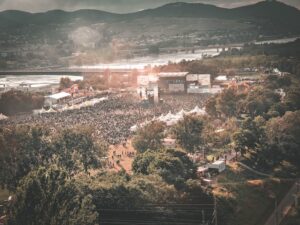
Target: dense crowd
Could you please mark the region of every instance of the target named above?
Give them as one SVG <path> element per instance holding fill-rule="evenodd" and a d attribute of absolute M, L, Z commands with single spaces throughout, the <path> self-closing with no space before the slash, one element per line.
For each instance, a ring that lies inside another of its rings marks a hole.
<path fill-rule="evenodd" d="M 154 106 L 150 104 L 141 103 L 141 100 L 134 96 L 129 94 L 121 94 L 123 95 L 110 96 L 107 101 L 94 105 L 96 106 L 76 110 L 38 115 L 27 114 L 15 116 L 5 121 L 0 121 L 1 125 L 22 124 L 36 124 L 55 129 L 64 128 L 71 128 L 77 125 L 84 125 L 92 127 L 94 131 L 93 135 L 98 138 L 102 138 L 110 144 L 118 144 L 124 141 L 131 135 L 129 130 L 131 126 L 150 120 L 155 116 L 168 113 L 170 111 L 174 113 L 180 111 L 181 109 L 190 110 L 197 106 L 202 107 L 208 96 L 209 95 L 166 95 L 162 96 L 163 100 L 161 104 Z"/>

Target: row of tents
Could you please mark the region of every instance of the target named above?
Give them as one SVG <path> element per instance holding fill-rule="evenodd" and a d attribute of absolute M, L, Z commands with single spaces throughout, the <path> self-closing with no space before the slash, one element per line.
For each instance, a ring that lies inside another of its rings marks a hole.
<path fill-rule="evenodd" d="M 193 115 L 191 114 L 200 115 L 205 115 L 207 114 L 205 110 L 206 109 L 200 109 L 197 105 L 195 108 L 190 111 L 186 111 L 182 109 L 182 110 L 175 114 L 172 114 L 170 111 L 168 114 L 164 115 L 163 114 L 157 118 L 155 117 L 150 121 L 145 121 L 144 123 L 137 125 L 132 126 L 130 129 L 130 131 L 135 132 L 140 128 L 145 126 L 153 121 L 160 121 L 166 123 L 167 126 L 172 126 L 178 123 L 178 121 L 182 120 L 183 119 L 185 115 Z"/>
<path fill-rule="evenodd" d="M 55 113 L 60 112 L 69 111 L 78 110 L 82 108 L 91 107 L 92 107 L 101 102 L 109 100 L 108 99 L 108 97 L 105 97 L 101 98 L 96 98 L 83 102 L 79 104 L 69 106 L 67 105 L 60 109 L 54 110 L 56 109 L 51 108 L 48 110 L 47 110 L 43 108 L 39 110 L 35 110 L 34 113 L 35 114 Z"/>

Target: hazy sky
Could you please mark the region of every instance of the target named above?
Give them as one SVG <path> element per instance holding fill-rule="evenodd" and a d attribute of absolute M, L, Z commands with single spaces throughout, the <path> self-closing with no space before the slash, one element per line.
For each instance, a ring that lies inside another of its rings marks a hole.
<path fill-rule="evenodd" d="M 9 9 L 22 10 L 28 11 L 35 12 L 45 11 L 53 9 L 74 10 L 86 8 L 98 9 L 107 11 L 123 13 L 136 11 L 144 9 L 156 7 L 167 3 L 180 1 L 183 2 L 199 2 L 213 4 L 224 7 L 229 7 L 229 8 L 248 4 L 253 3 L 260 0 L 0 0 L 0 11 Z M 281 0 L 286 3 L 298 7 L 300 10 L 300 0 Z"/>

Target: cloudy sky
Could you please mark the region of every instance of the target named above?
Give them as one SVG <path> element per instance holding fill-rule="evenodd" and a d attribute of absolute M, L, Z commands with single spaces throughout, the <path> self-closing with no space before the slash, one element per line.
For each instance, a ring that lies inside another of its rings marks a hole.
<path fill-rule="evenodd" d="M 0 0 L 0 11 L 11 9 L 28 11 L 33 12 L 38 12 L 50 10 L 55 9 L 59 9 L 68 10 L 68 11 L 86 8 L 98 9 L 108 11 L 122 13 L 137 11 L 143 9 L 156 7 L 167 3 L 180 1 L 183 2 L 199 2 L 213 4 L 224 7 L 232 8 L 233 7 L 244 5 L 252 3 L 259 1 L 260 0 Z M 286 3 L 298 7 L 300 10 L 300 0 L 280 0 Z"/>

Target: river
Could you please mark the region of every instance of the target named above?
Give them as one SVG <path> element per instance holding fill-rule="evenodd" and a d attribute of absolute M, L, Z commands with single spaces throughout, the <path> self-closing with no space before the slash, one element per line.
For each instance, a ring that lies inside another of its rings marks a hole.
<path fill-rule="evenodd" d="M 67 77 L 71 79 L 73 81 L 79 80 L 83 80 L 82 76 L 52 75 L 6 75 L 8 76 L 3 75 L 5 76 L 0 76 L 0 84 L 1 86 L 5 85 L 7 87 L 11 88 L 15 88 L 19 87 L 21 84 L 29 85 L 33 88 L 37 88 L 46 86 L 51 85 L 57 85 L 60 83 L 60 79 L 63 77 Z"/>

